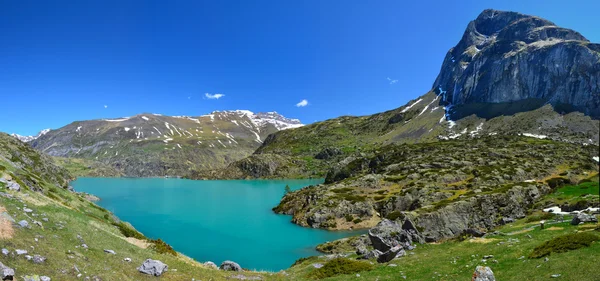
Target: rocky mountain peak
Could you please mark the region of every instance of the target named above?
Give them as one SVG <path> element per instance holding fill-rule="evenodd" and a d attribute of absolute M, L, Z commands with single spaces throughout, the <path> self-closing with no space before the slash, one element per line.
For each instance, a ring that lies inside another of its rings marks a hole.
<path fill-rule="evenodd" d="M 442 102 L 450 108 L 449 115 L 453 118 L 459 118 L 472 114 L 484 115 L 490 112 L 485 105 L 507 103 L 517 103 L 515 111 L 535 109 L 549 103 L 563 111 L 579 111 L 594 117 L 600 117 L 600 44 L 591 43 L 578 32 L 557 26 L 553 22 L 534 16 L 488 9 L 484 11 L 468 25 L 463 36 L 457 45 L 449 50 L 445 58 L 440 72 L 433 86 L 436 93 L 442 96 Z M 477 110 L 466 106 L 478 103 Z M 480 116 L 488 118 L 495 116 Z"/>
<path fill-rule="evenodd" d="M 11 136 L 16 138 L 23 142 L 30 142 L 34 140 L 35 140 L 51 131 L 51 129 L 45 129 L 41 131 L 36 135 L 34 136 L 22 136 L 18 134 L 11 134 Z"/>

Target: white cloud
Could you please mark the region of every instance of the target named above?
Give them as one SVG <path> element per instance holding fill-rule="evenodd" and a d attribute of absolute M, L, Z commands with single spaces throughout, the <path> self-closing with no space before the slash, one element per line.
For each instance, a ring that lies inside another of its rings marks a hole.
<path fill-rule="evenodd" d="M 108 105 L 104 105 L 105 110 L 107 107 L 108 109 Z"/>
<path fill-rule="evenodd" d="M 308 105 L 309 104 L 307 100 L 305 99 L 304 99 L 295 105 L 298 107 L 304 107 Z"/>
<path fill-rule="evenodd" d="M 387 80 L 388 80 L 390 85 L 392 85 L 398 82 L 398 80 L 396 79 L 392 79 L 388 77 L 387 76 Z"/>
<path fill-rule="evenodd" d="M 215 94 L 205 93 L 205 97 L 209 99 L 220 99 L 220 98 L 225 96 L 224 94 L 220 94 L 220 93 Z"/>

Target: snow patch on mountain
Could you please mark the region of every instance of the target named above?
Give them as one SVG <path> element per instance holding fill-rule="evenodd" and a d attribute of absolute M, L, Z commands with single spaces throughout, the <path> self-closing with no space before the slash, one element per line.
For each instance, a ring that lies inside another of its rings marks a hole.
<path fill-rule="evenodd" d="M 52 130 L 50 129 L 45 129 L 41 131 L 35 136 L 24 136 L 17 134 L 11 134 L 11 136 L 16 138 L 23 142 L 30 142 L 46 134 Z"/>

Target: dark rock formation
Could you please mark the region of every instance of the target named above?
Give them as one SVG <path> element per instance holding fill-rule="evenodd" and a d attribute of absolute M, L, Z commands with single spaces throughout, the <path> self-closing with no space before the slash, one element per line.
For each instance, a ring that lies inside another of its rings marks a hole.
<path fill-rule="evenodd" d="M 453 106 L 452 118 L 459 118 L 474 113 L 481 117 L 490 118 L 495 114 L 508 114 L 513 106 L 515 111 L 531 110 L 549 103 L 565 112 L 577 110 L 600 119 L 600 44 L 591 43 L 576 31 L 559 27 L 547 20 L 514 12 L 485 10 L 474 21 L 470 22 L 460 42 L 447 53 L 439 75 L 433 86 L 437 93 L 442 96 L 442 102 Z M 489 106 L 503 104 L 511 104 L 500 112 L 494 112 Z"/>

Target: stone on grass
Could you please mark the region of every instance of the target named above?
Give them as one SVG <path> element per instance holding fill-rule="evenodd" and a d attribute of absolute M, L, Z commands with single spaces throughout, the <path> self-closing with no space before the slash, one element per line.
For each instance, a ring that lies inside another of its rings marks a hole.
<path fill-rule="evenodd" d="M 204 263 L 205 266 L 212 269 L 218 269 L 218 267 L 215 263 L 211 261 L 208 261 Z"/>
<path fill-rule="evenodd" d="M 124 261 L 126 262 L 130 262 L 133 260 L 130 258 L 124 258 Z"/>
<path fill-rule="evenodd" d="M 162 262 L 158 260 L 146 259 L 141 266 L 137 268 L 138 271 L 142 273 L 154 276 L 160 276 L 166 272 L 168 271 L 168 266 Z"/>
<path fill-rule="evenodd" d="M 25 228 L 29 227 L 29 223 L 25 220 L 22 220 L 18 222 L 19 226 L 23 228 Z"/>
<path fill-rule="evenodd" d="M 23 255 L 29 253 L 25 250 L 17 249 L 15 251 L 17 255 Z"/>
<path fill-rule="evenodd" d="M 41 264 L 45 262 L 47 259 L 47 258 L 40 255 L 34 255 L 33 258 L 33 262 L 37 264 Z"/>
<path fill-rule="evenodd" d="M 116 253 L 114 250 L 104 249 L 105 254 L 106 253 L 115 255 Z"/>
<path fill-rule="evenodd" d="M 51 281 L 51 278 L 47 276 L 41 276 L 40 279 L 40 281 Z"/>
<path fill-rule="evenodd" d="M 0 263 L 0 277 L 2 277 L 2 280 L 13 280 L 14 278 L 15 273 L 14 269 L 10 268 L 11 267 L 5 266 L 1 261 Z"/>
<path fill-rule="evenodd" d="M 483 266 L 477 266 L 475 272 L 474 272 L 472 277 L 472 281 L 494 281 L 496 280 L 494 276 L 493 272 L 489 267 Z"/>
<path fill-rule="evenodd" d="M 323 267 L 323 264 L 319 263 L 314 263 L 316 264 L 312 264 L 313 267 L 318 269 Z"/>
<path fill-rule="evenodd" d="M 2 254 L 5 256 L 8 256 L 10 253 L 8 249 L 3 248 L 2 250 Z"/>
<path fill-rule="evenodd" d="M 220 269 L 222 270 L 229 271 L 242 271 L 242 269 L 240 265 L 232 261 L 225 261 L 220 265 Z"/>

